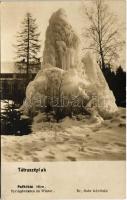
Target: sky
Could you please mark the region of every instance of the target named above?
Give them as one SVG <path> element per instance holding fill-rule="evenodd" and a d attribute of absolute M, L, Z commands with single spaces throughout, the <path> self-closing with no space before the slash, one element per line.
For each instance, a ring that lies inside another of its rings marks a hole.
<path fill-rule="evenodd" d="M 42 1 L 25 1 L 15 2 L 17 1 L 3 2 L 1 4 L 1 59 L 2 63 L 5 62 L 13 62 L 16 55 L 15 54 L 15 50 L 13 46 L 15 44 L 15 40 L 17 33 L 17 32 L 21 30 L 21 23 L 23 20 L 26 12 L 28 12 L 32 13 L 33 17 L 37 19 L 37 23 L 41 34 L 40 36 L 42 48 L 41 49 L 41 56 L 43 53 L 44 44 L 45 38 L 45 34 L 48 24 L 49 18 L 51 17 L 52 13 L 59 9 L 60 8 L 64 8 L 67 14 L 68 18 L 68 20 L 80 38 L 82 31 L 83 26 L 84 28 L 84 22 L 86 26 L 88 22 L 89 21 L 83 19 L 82 11 L 82 2 L 79 0 L 63 0 L 59 1 L 49 0 L 44 0 Z M 109 9 L 117 16 L 118 16 L 119 21 L 118 22 L 125 25 L 125 0 L 108 0 Z M 91 0 L 85 0 L 86 5 L 90 6 Z M 124 59 L 124 54 L 123 52 L 121 56 L 122 60 L 121 62 L 124 62 L 125 58 Z M 2 71 L 6 70 L 10 70 L 8 69 L 4 69 L 2 66 Z"/>

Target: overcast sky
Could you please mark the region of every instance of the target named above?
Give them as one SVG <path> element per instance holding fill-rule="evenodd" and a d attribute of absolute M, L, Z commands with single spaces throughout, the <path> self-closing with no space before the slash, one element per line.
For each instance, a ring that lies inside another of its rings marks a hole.
<path fill-rule="evenodd" d="M 55 1 L 51 0 L 49 1 L 37 1 L 31 2 L 33 1 L 25 2 L 2 2 L 1 9 L 1 58 L 2 62 L 8 62 L 13 61 L 13 60 L 15 56 L 13 44 L 15 44 L 15 38 L 17 31 L 20 31 L 20 26 L 26 12 L 30 12 L 34 15 L 32 16 L 37 19 L 38 27 L 39 25 L 39 30 L 41 33 L 41 38 L 40 36 L 42 47 L 41 53 L 42 55 L 44 45 L 45 35 L 46 27 L 47 29 L 49 19 L 53 12 L 60 8 L 64 8 L 67 14 L 68 18 L 69 21 L 79 36 L 80 37 L 82 30 L 83 25 L 84 27 L 84 21 L 82 17 L 81 10 L 81 5 L 82 5 L 80 0 L 71 0 Z M 117 15 L 119 20 L 120 25 L 121 24 L 125 24 L 125 0 L 108 0 L 108 2 L 109 6 L 113 13 Z M 85 3 L 89 4 L 90 0 L 89 0 Z M 86 23 L 87 25 L 87 21 L 86 19 Z"/>

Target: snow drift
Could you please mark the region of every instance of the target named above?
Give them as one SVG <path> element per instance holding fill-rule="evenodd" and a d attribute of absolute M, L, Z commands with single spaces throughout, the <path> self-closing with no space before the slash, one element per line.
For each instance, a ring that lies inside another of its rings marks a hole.
<path fill-rule="evenodd" d="M 60 101 L 62 98 L 66 98 L 72 103 L 65 106 L 71 108 L 73 112 L 72 105 L 76 104 L 75 105 L 83 110 L 86 110 L 92 113 L 96 111 L 103 117 L 104 117 L 116 111 L 117 109 L 114 96 L 112 92 L 109 88 L 107 83 L 99 67 L 93 58 L 88 52 L 82 60 L 79 60 L 79 46 L 80 44 L 78 36 L 75 33 L 71 25 L 67 21 L 67 17 L 63 9 L 60 9 L 52 15 L 49 21 L 49 26 L 47 27 L 45 45 L 43 55 L 43 62 L 42 69 L 38 73 L 33 81 L 29 83 L 29 84 L 26 90 L 26 98 L 24 103 L 22 107 L 25 113 L 33 112 L 34 113 L 40 111 L 40 104 L 42 111 L 45 106 L 52 106 L 51 101 L 58 98 L 57 105 L 61 106 Z M 48 97 L 51 99 L 48 101 Z M 78 97 L 78 102 L 76 101 Z"/>

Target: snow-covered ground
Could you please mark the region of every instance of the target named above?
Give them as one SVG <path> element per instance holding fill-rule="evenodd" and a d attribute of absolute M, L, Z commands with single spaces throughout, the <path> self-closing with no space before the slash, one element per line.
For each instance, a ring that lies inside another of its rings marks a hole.
<path fill-rule="evenodd" d="M 22 136 L 7 136 L 3 135 L 1 136 L 2 144 L 2 160 L 5 161 L 59 161 L 73 161 L 96 160 L 121 160 L 125 159 L 125 108 L 119 108 L 119 112 L 110 119 L 103 121 L 100 125 L 100 119 L 92 119 L 82 118 L 77 120 L 66 118 L 60 123 L 56 123 L 42 122 L 41 117 L 35 120 L 32 126 L 33 131 L 31 134 Z"/>

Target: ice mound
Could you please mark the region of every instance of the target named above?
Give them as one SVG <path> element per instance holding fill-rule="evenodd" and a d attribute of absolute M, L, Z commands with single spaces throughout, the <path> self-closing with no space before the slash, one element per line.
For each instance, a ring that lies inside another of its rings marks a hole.
<path fill-rule="evenodd" d="M 89 82 L 81 79 L 78 75 L 77 71 L 73 69 L 68 71 L 55 67 L 51 66 L 48 65 L 48 68 L 45 67 L 44 69 L 40 70 L 33 81 L 29 83 L 29 84 L 26 90 L 26 98 L 25 100 L 22 108 L 24 107 L 26 113 L 32 112 L 36 112 L 37 106 L 40 107 L 42 106 L 42 110 L 43 109 L 48 105 L 56 106 L 69 107 L 71 102 L 77 101 L 77 98 L 80 97 L 80 101 L 81 101 L 81 98 L 85 104 L 88 102 L 89 98 L 85 91 L 85 88 L 87 88 L 89 84 Z M 77 103 L 81 103 L 81 102 L 77 102 Z"/>
<path fill-rule="evenodd" d="M 92 113 L 97 112 L 103 117 L 104 117 L 116 111 L 117 109 L 114 96 L 112 92 L 109 88 L 107 83 L 102 73 L 93 56 L 89 53 L 86 54 L 84 58 L 80 61 L 78 56 L 79 50 L 79 39 L 72 28 L 72 27 L 67 21 L 67 17 L 65 11 L 62 9 L 60 9 L 52 15 L 49 21 L 49 26 L 47 27 L 45 45 L 43 55 L 43 60 L 42 69 L 38 73 L 33 81 L 29 83 L 29 84 L 26 90 L 26 98 L 22 107 L 23 110 L 27 113 L 34 112 L 32 113 L 38 112 L 37 103 L 40 111 L 40 104 L 41 106 L 41 112 L 45 107 L 52 107 L 51 101 L 59 100 L 55 103 L 63 109 L 64 105 L 61 106 L 61 99 L 66 99 L 72 104 L 66 105 L 66 108 L 70 108 L 72 112 L 78 107 L 83 110 L 86 110 Z"/>
<path fill-rule="evenodd" d="M 84 71 L 87 78 L 90 83 L 90 84 L 87 89 L 87 93 L 89 97 L 90 96 L 92 95 L 92 97 L 87 106 L 88 107 L 97 109 L 101 116 L 104 117 L 105 117 L 111 114 L 112 113 L 116 112 L 118 108 L 117 107 L 115 102 L 115 98 L 112 91 L 110 90 L 108 85 L 101 70 L 94 57 L 94 55 L 92 55 L 88 52 L 84 58 L 82 59 Z M 92 105 L 93 103 L 93 107 Z"/>

